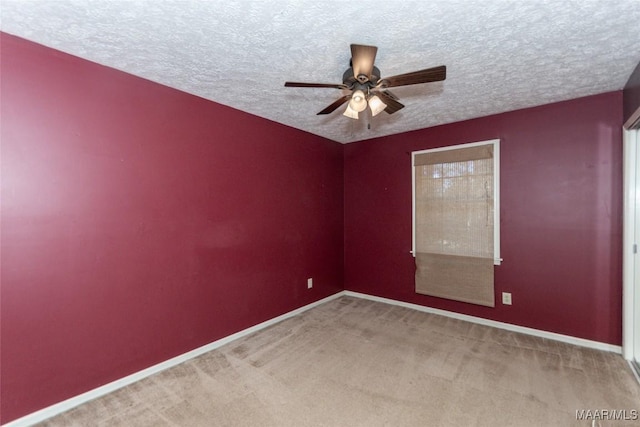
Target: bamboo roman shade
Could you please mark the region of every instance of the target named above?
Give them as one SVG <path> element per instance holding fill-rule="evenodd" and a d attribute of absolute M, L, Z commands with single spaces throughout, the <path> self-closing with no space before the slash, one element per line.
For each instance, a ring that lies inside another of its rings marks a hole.
<path fill-rule="evenodd" d="M 494 285 L 494 144 L 483 144 L 437 151 L 414 153 L 415 198 L 414 203 L 416 275 L 416 292 L 423 294 L 488 306 L 495 306 Z"/>

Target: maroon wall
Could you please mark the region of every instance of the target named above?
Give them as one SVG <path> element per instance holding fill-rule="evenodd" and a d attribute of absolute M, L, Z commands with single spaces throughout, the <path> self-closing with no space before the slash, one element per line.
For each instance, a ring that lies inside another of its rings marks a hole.
<path fill-rule="evenodd" d="M 1 423 L 6 422 L 124 376 L 329 295 L 343 289 L 343 149 L 341 145 L 1 33 L 2 114 L 1 359 Z M 307 290 L 306 277 L 314 277 L 314 289 Z"/>
<path fill-rule="evenodd" d="M 623 92 L 623 111 L 624 115 L 623 118 L 625 123 L 633 114 L 636 110 L 640 109 L 640 62 L 638 64 L 632 73 L 625 86 Z"/>
<path fill-rule="evenodd" d="M 1 423 L 6 422 L 124 376 L 341 290 L 343 281 L 347 289 L 618 345 L 621 341 L 621 154 L 622 92 L 601 95 L 342 146 L 326 140 L 6 35 L 1 33 L 1 149 L 2 185 L 0 313 Z M 514 305 L 488 308 L 415 294 L 413 287 L 414 264 L 411 255 L 411 150 L 501 138 L 501 218 L 503 266 L 496 267 L 496 292 L 513 292 Z M 306 290 L 306 277 L 314 277 L 314 289 Z"/>
<path fill-rule="evenodd" d="M 617 345 L 621 343 L 621 266 L 622 152 L 621 148 L 622 102 L 621 91 L 518 111 L 347 145 L 345 149 L 345 288 L 351 290 L 524 326 Z M 411 151 L 497 138 L 501 139 L 501 237 L 503 264 L 495 268 L 496 301 L 501 301 L 500 294 L 504 291 L 513 293 L 513 305 L 490 308 L 415 294 L 414 289 L 414 260 L 411 255 Z"/>

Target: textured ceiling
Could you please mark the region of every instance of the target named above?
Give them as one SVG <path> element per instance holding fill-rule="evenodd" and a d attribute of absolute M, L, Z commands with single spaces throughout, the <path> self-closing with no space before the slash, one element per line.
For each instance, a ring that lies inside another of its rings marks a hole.
<path fill-rule="evenodd" d="M 365 2 L 281 0 L 135 1 L 0 0 L 1 30 L 186 92 L 343 143 L 413 130 L 558 101 L 621 89 L 640 60 L 640 0 L 489 0 L 369 1 Z M 383 113 L 369 120 L 352 120 L 342 116 L 342 107 L 327 117 L 315 114 L 342 95 L 338 89 L 284 88 L 284 81 L 339 83 L 350 59 L 349 43 L 378 45 L 376 64 L 383 77 L 446 64 L 447 81 L 393 89 L 407 107 L 392 115 Z"/>

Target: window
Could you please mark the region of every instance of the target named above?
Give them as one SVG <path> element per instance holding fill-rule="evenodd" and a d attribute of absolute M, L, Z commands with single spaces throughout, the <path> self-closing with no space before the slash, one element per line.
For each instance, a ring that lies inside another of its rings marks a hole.
<path fill-rule="evenodd" d="M 416 292 L 429 295 L 495 307 L 493 280 L 493 267 L 500 264 L 499 215 L 499 140 L 480 142 L 413 152 L 412 157 L 413 181 L 413 254 L 416 259 Z"/>

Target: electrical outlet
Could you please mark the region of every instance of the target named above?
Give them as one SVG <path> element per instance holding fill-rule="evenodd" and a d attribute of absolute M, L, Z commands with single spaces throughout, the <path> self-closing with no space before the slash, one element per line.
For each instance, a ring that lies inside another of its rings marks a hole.
<path fill-rule="evenodd" d="M 512 297 L 511 293 L 503 292 L 502 295 L 502 303 L 505 305 L 512 305 Z"/>
<path fill-rule="evenodd" d="M 313 280 L 312 278 L 308 278 L 307 281 L 307 288 L 310 289 L 313 287 Z"/>

